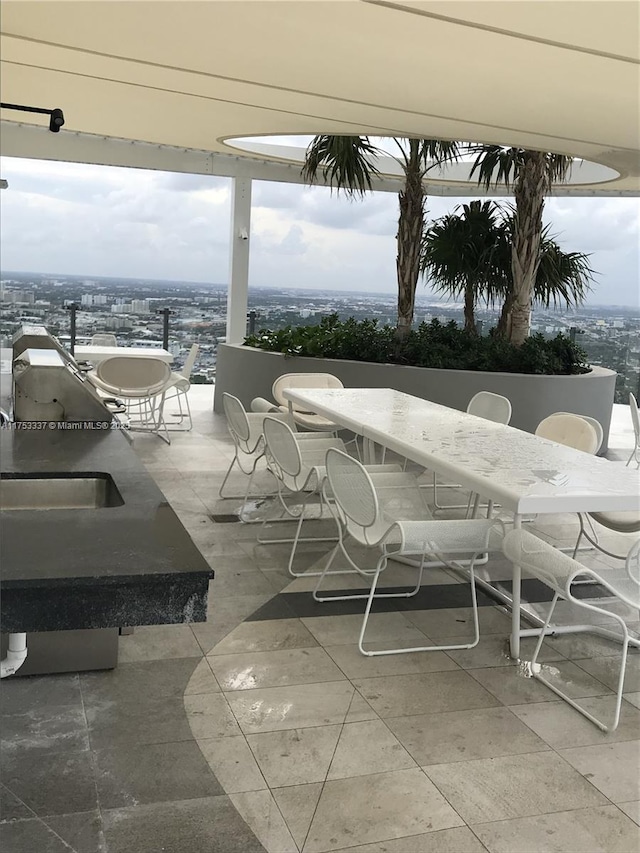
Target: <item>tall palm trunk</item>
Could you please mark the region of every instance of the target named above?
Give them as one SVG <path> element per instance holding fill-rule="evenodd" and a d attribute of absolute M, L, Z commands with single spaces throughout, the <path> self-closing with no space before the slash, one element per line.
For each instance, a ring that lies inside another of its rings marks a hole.
<path fill-rule="evenodd" d="M 410 139 L 407 159 L 405 186 L 399 194 L 399 202 L 400 212 L 398 224 L 397 243 L 398 311 L 398 320 L 396 333 L 398 341 L 402 342 L 407 338 L 413 320 L 416 289 L 420 271 L 420 249 L 425 217 L 424 211 L 425 199 L 422 181 L 423 174 L 420 158 L 420 140 Z"/>
<path fill-rule="evenodd" d="M 465 330 L 473 335 L 477 333 L 475 317 L 475 289 L 473 283 L 467 282 L 464 289 L 464 312 Z"/>
<path fill-rule="evenodd" d="M 516 208 L 514 234 L 512 249 L 512 278 L 513 282 L 512 303 L 505 321 L 507 338 L 519 347 L 529 335 L 531 311 L 535 281 L 540 259 L 541 234 L 543 229 L 542 218 L 545 194 L 548 188 L 548 175 L 545 153 L 528 150 L 514 187 L 515 203 Z"/>

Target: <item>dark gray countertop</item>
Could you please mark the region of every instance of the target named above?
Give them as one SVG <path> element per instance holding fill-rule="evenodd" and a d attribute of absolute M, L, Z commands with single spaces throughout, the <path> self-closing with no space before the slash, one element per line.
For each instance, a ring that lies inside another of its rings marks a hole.
<path fill-rule="evenodd" d="M 114 430 L 0 430 L 0 466 L 3 474 L 67 474 L 71 472 L 92 474 L 109 473 L 124 501 L 123 505 L 92 509 L 0 511 L 0 570 L 2 589 L 5 594 L 29 590 L 31 595 L 70 592 L 70 588 L 107 592 L 110 587 L 117 587 L 121 608 L 125 589 L 136 589 L 139 599 L 146 590 L 178 585 L 187 595 L 189 583 L 200 591 L 200 603 L 206 605 L 206 592 L 203 603 L 202 593 L 213 573 L 161 492 L 138 459 L 125 437 Z M 183 616 L 158 614 L 157 622 L 174 621 L 199 621 L 203 615 L 188 620 L 183 607 Z M 134 622 L 131 617 L 115 624 L 155 624 L 148 621 Z M 95 617 L 91 626 L 98 627 Z"/>

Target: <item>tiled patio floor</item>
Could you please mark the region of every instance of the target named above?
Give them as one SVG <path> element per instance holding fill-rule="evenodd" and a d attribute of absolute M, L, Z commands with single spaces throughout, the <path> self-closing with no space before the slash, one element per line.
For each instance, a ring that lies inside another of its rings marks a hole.
<path fill-rule="evenodd" d="M 365 658 L 355 646 L 363 609 L 359 603 L 313 604 L 310 578 L 293 579 L 286 573 L 287 545 L 256 545 L 256 526 L 231 521 L 240 501 L 219 501 L 216 492 L 233 454 L 223 418 L 211 414 L 211 386 L 193 388 L 194 432 L 174 435 L 170 448 L 153 436 L 136 436 L 134 446 L 214 570 L 208 622 L 198 625 L 146 627 L 120 638 L 120 664 L 113 672 L 14 679 L 2 683 L 2 767 L 0 849 L 9 853 L 315 853 L 347 850 L 351 853 L 634 853 L 639 850 L 640 654 L 631 654 L 622 721 L 614 735 L 604 735 L 508 657 L 509 617 L 481 593 L 481 642 L 474 650 Z M 428 643 L 469 636 L 470 616 L 468 586 L 443 570 L 432 570 L 416 600 L 377 609 L 371 620 L 371 645 Z M 548 640 L 543 661 L 548 674 L 599 714 L 611 709 L 618 648 L 606 640 L 583 636 Z M 559 546 L 576 540 L 577 522 L 569 516 L 535 520 L 536 529 Z M 326 547 L 302 545 L 298 569 L 321 566 Z M 385 583 L 399 586 L 414 579 L 411 568 L 394 564 Z M 509 580 L 510 566 L 496 554 L 486 572 L 491 578 Z M 330 589 L 357 588 L 350 575 L 330 578 Z M 588 552 L 584 558 L 606 572 L 607 561 Z M 534 604 L 540 588 L 531 584 L 527 592 Z M 623 455 L 623 443 L 611 455 Z"/>

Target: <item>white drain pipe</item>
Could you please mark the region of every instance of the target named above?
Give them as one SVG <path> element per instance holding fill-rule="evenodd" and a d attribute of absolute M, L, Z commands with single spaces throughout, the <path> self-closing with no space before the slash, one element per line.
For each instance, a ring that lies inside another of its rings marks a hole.
<path fill-rule="evenodd" d="M 27 650 L 26 633 L 10 633 L 7 655 L 0 663 L 0 677 L 3 678 L 13 675 L 23 664 L 27 656 Z"/>

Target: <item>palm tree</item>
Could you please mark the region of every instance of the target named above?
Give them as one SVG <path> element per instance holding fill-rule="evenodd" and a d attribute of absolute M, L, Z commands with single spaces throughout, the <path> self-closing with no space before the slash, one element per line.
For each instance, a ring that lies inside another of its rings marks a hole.
<path fill-rule="evenodd" d="M 458 143 L 433 140 L 392 138 L 400 153 L 393 158 L 402 166 L 405 178 L 403 188 L 399 194 L 399 214 L 397 239 L 398 316 L 396 333 L 399 343 L 406 339 L 413 320 L 416 288 L 420 272 L 420 246 L 424 229 L 426 196 L 423 181 L 427 173 L 436 166 L 458 157 Z M 386 153 L 372 144 L 367 136 L 338 136 L 316 135 L 308 147 L 302 172 L 303 178 L 311 184 L 316 182 L 319 170 L 329 185 L 351 196 L 362 196 L 372 189 L 372 180 L 380 174 L 374 162 L 376 156 Z"/>
<path fill-rule="evenodd" d="M 473 201 L 462 206 L 462 212 L 448 214 L 433 222 L 424 234 L 421 252 L 421 272 L 428 276 L 434 290 L 455 298 L 464 295 L 464 309 L 465 331 L 476 334 L 475 307 L 478 296 L 482 295 L 491 302 L 497 294 L 503 294 L 505 289 L 504 274 L 500 261 L 504 256 L 501 245 L 504 240 L 503 230 L 501 226 L 501 207 L 494 202 Z"/>
<path fill-rule="evenodd" d="M 515 216 L 511 259 L 513 290 L 505 325 L 506 336 L 514 344 L 521 345 L 528 336 L 530 328 L 530 319 L 536 275 L 540 260 L 540 250 L 543 227 L 542 217 L 545 196 L 553 183 L 565 179 L 571 167 L 572 158 L 562 155 L 512 147 L 507 149 L 496 145 L 483 145 L 473 148 L 477 156 L 471 171 L 472 176 L 477 170 L 479 182 L 487 188 L 503 180 L 507 187 L 513 184 L 515 200 Z"/>
<path fill-rule="evenodd" d="M 484 298 L 488 304 L 502 303 L 503 307 L 496 332 L 505 338 L 514 298 L 514 287 L 512 257 L 512 245 L 517 213 L 511 204 L 505 210 L 495 202 L 474 201 L 462 206 L 462 212 L 449 214 L 435 221 L 425 233 L 422 246 L 421 269 L 438 291 L 454 297 L 465 294 L 465 330 L 475 332 L 475 304 L 479 298 Z M 578 252 L 565 252 L 550 233 L 550 226 L 544 226 L 540 240 L 540 254 L 531 301 L 544 306 L 563 304 L 569 307 L 582 304 L 589 290 L 595 273 L 588 263 L 588 255 Z"/>

